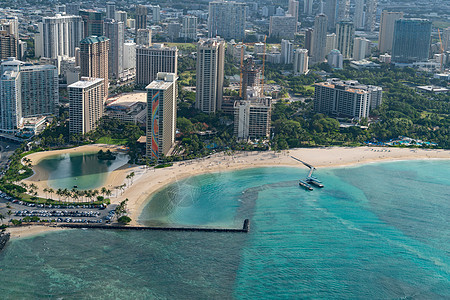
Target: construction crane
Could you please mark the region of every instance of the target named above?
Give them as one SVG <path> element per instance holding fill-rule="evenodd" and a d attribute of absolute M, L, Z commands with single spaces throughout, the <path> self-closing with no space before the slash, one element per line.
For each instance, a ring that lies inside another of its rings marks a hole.
<path fill-rule="evenodd" d="M 438 27 L 438 33 L 440 45 L 440 70 L 442 73 L 443 69 L 443 62 L 444 54 L 443 56 L 444 50 L 444 49 L 442 41 L 440 31 Z"/>
<path fill-rule="evenodd" d="M 266 43 L 267 35 L 265 35 L 264 40 L 264 44 L 263 61 L 262 69 L 261 80 L 261 90 L 263 97 L 264 95 L 264 84 L 265 68 L 266 50 Z"/>
<path fill-rule="evenodd" d="M 240 64 L 240 80 L 239 93 L 239 97 L 242 98 L 243 92 L 243 77 L 244 59 L 245 50 L 244 52 L 244 46 L 250 45 L 254 45 L 256 43 L 240 43 L 241 47 Z M 265 68 L 266 48 L 266 42 L 267 36 L 265 35 L 264 39 L 264 43 L 263 60 L 262 64 L 261 85 L 261 89 L 263 95 L 264 93 L 264 72 Z M 235 47 L 237 46 L 236 44 Z"/>

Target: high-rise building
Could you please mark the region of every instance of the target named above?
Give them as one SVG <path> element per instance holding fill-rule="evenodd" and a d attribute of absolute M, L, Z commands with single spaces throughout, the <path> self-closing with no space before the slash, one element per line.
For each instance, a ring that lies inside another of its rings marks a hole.
<path fill-rule="evenodd" d="M 314 0 L 304 0 L 303 13 L 309 16 L 312 15 L 313 11 L 313 4 Z"/>
<path fill-rule="evenodd" d="M 75 48 L 79 46 L 79 43 L 82 38 L 83 30 L 82 18 L 79 16 L 65 16 L 57 14 L 55 17 L 44 17 L 39 25 L 39 31 L 36 52 L 42 56 L 42 57 L 55 59 L 59 56 L 63 56 L 74 57 Z"/>
<path fill-rule="evenodd" d="M 179 23 L 169 23 L 167 28 L 168 30 L 168 35 L 169 37 L 172 41 L 178 38 L 179 38 L 181 31 L 181 24 Z"/>
<path fill-rule="evenodd" d="M 109 1 L 110 2 L 106 2 L 106 14 L 105 18 L 108 19 L 115 19 L 116 17 L 116 7 L 115 2 Z"/>
<path fill-rule="evenodd" d="M 354 35 L 355 31 L 353 23 L 346 21 L 342 21 L 337 23 L 336 28 L 336 41 L 337 39 L 336 47 L 341 53 L 344 57 L 344 59 L 349 59 L 351 58 L 353 53 L 353 49 Z"/>
<path fill-rule="evenodd" d="M 442 45 L 445 51 L 450 51 L 450 27 L 449 27 L 445 29 L 444 28 L 442 35 L 442 41 L 443 45 Z"/>
<path fill-rule="evenodd" d="M 376 18 L 377 6 L 377 0 L 366 0 L 366 12 L 365 17 L 366 17 L 364 29 L 367 31 L 373 32 L 375 29 Z"/>
<path fill-rule="evenodd" d="M 350 0 L 338 0 L 337 18 L 337 22 L 346 20 L 350 19 L 349 18 Z"/>
<path fill-rule="evenodd" d="M 423 19 L 400 19 L 395 21 L 393 45 L 392 52 L 392 62 L 406 63 L 423 61 L 428 60 L 431 41 L 431 35 L 432 25 L 431 21 Z"/>
<path fill-rule="evenodd" d="M 122 22 L 111 19 L 106 19 L 104 23 L 104 33 L 106 37 L 110 39 L 109 46 L 108 63 L 109 73 L 109 77 L 112 78 L 118 79 L 123 72 L 124 36 L 124 23 Z"/>
<path fill-rule="evenodd" d="M 328 63 L 332 68 L 341 69 L 343 68 L 343 60 L 344 60 L 343 56 L 338 49 L 334 49 L 332 50 L 331 50 L 327 57 L 327 61 Z"/>
<path fill-rule="evenodd" d="M 243 40 L 245 36 L 245 23 L 246 17 L 245 8 L 246 4 L 232 1 L 213 1 L 209 3 L 208 32 L 210 38 L 219 36 L 225 39 L 230 39 Z"/>
<path fill-rule="evenodd" d="M 63 5 L 56 5 L 56 13 L 65 14 L 66 12 L 66 5 L 62 4 Z"/>
<path fill-rule="evenodd" d="M 223 98 L 224 67 L 225 49 L 225 42 L 217 39 L 201 39 L 197 45 L 197 57 L 196 80 L 196 100 L 195 107 L 205 113 L 213 113 L 221 109 Z"/>
<path fill-rule="evenodd" d="M 56 114 L 59 102 L 58 81 L 58 72 L 55 66 L 51 65 L 29 65 L 23 62 L 11 58 L 6 60 L 1 64 L 0 85 L 0 130 L 8 132 L 13 132 L 22 127 L 23 118 L 30 117 Z"/>
<path fill-rule="evenodd" d="M 107 37 L 103 36 L 91 36 L 84 39 L 80 42 L 80 64 L 81 70 L 80 75 L 83 77 L 98 78 L 102 78 L 104 79 L 102 87 L 104 88 L 103 97 L 108 98 L 109 80 L 109 45 L 110 41 Z"/>
<path fill-rule="evenodd" d="M 289 14 L 295 18 L 296 22 L 298 22 L 299 8 L 299 1 L 295 0 L 289 0 L 288 5 L 288 14 Z"/>
<path fill-rule="evenodd" d="M 124 43 L 124 47 L 123 66 L 124 70 L 135 70 L 136 66 L 136 47 L 137 47 L 136 43 L 132 42 L 126 42 Z"/>
<path fill-rule="evenodd" d="M 283 64 L 291 64 L 293 61 L 293 44 L 291 41 L 287 40 L 282 40 L 281 43 L 281 59 Z"/>
<path fill-rule="evenodd" d="M 146 87 L 147 93 L 147 125 L 146 134 L 147 138 L 146 149 L 146 157 L 157 160 L 168 155 L 175 142 L 176 125 L 177 97 L 176 74 L 170 73 L 159 72 L 154 80 Z"/>
<path fill-rule="evenodd" d="M 305 30 L 305 47 L 309 52 L 311 57 L 312 53 L 313 43 L 313 38 L 314 30 L 311 28 L 309 28 Z"/>
<path fill-rule="evenodd" d="M 84 32 L 83 37 L 85 38 L 91 36 L 102 36 L 103 34 L 103 16 L 102 12 L 94 10 L 80 10 L 79 13 L 83 21 L 83 28 Z"/>
<path fill-rule="evenodd" d="M 147 47 L 151 46 L 152 36 L 152 30 L 150 29 L 138 29 L 136 33 L 136 44 L 140 46 L 144 46 Z"/>
<path fill-rule="evenodd" d="M 354 40 L 353 52 L 352 59 L 355 60 L 361 60 L 369 56 L 370 56 L 370 47 L 371 41 L 363 37 L 356 37 Z"/>
<path fill-rule="evenodd" d="M 127 21 L 128 15 L 127 17 L 127 12 L 123 11 L 116 11 L 115 14 L 115 19 L 120 22 L 123 22 L 125 27 L 127 26 Z"/>
<path fill-rule="evenodd" d="M 8 34 L 4 31 L 0 31 L 0 60 L 3 60 L 11 57 L 18 58 L 18 43 L 17 38 L 13 35 Z"/>
<path fill-rule="evenodd" d="M 305 74 L 308 72 L 308 50 L 306 49 L 295 49 L 294 52 L 293 67 L 294 71 L 294 75 Z"/>
<path fill-rule="evenodd" d="M 326 48 L 325 52 L 327 56 L 331 51 L 331 50 L 336 49 L 336 34 L 334 33 L 330 33 L 332 34 L 327 34 L 326 43 Z"/>
<path fill-rule="evenodd" d="M 135 29 L 137 33 L 138 29 L 146 29 L 147 27 L 147 20 L 148 10 L 146 6 L 140 5 L 136 5 L 135 25 Z"/>
<path fill-rule="evenodd" d="M 362 89 L 353 88 L 343 83 L 326 81 L 328 82 L 315 83 L 314 110 L 317 112 L 331 115 L 339 117 L 355 118 L 360 119 L 369 116 L 370 104 L 370 92 Z"/>
<path fill-rule="evenodd" d="M 19 36 L 19 22 L 18 17 L 14 16 L 7 16 L 6 18 L 2 19 L 0 19 L 0 31 L 4 31 L 6 34 L 11 35 L 17 38 L 18 40 Z"/>
<path fill-rule="evenodd" d="M 80 4 L 78 3 L 67 3 L 66 6 L 66 15 L 79 15 L 80 8 Z"/>
<path fill-rule="evenodd" d="M 294 17 L 290 15 L 284 16 L 274 16 L 270 17 L 269 37 L 282 38 L 290 39 L 294 39 L 295 34 L 297 31 L 297 22 Z"/>
<path fill-rule="evenodd" d="M 182 23 L 182 29 L 180 35 L 181 38 L 183 38 L 195 41 L 197 40 L 197 27 L 198 21 L 197 17 L 189 15 L 185 16 L 183 16 Z"/>
<path fill-rule="evenodd" d="M 149 47 L 141 46 L 137 46 L 136 51 L 136 85 L 142 88 L 145 87 L 157 78 L 157 74 L 160 72 L 177 74 L 177 67 L 178 49 L 175 47 L 169 47 L 162 44 L 154 44 Z"/>
<path fill-rule="evenodd" d="M 381 53 L 391 52 L 393 43 L 394 31 L 395 21 L 396 21 L 404 17 L 402 12 L 393 12 L 383 11 L 381 17 L 378 48 Z"/>
<path fill-rule="evenodd" d="M 270 133 L 271 109 L 271 99 L 257 99 L 252 101 L 246 100 L 236 101 L 234 104 L 234 134 L 237 138 L 241 139 L 258 138 L 269 137 Z"/>
<path fill-rule="evenodd" d="M 104 82 L 104 78 L 96 78 L 82 77 L 81 80 L 72 84 L 67 87 L 69 96 L 69 132 L 72 134 L 78 134 L 83 135 L 95 129 L 99 121 L 103 115 L 104 107 L 103 101 L 105 97 L 104 92 L 105 90 L 103 86 Z"/>
<path fill-rule="evenodd" d="M 155 23 L 159 23 L 161 21 L 160 12 L 160 6 L 158 5 L 153 5 L 152 7 L 151 5 L 152 13 L 152 22 Z"/>
<path fill-rule="evenodd" d="M 325 61 L 326 52 L 327 29 L 327 16 L 324 14 L 318 14 L 315 19 L 313 38 L 312 51 L 311 55 L 312 59 L 315 63 L 320 63 Z"/>
<path fill-rule="evenodd" d="M 338 0 L 325 0 L 324 8 L 323 12 L 327 17 L 328 22 L 327 25 L 328 30 L 332 30 L 335 28 L 337 15 L 338 5 Z"/>
<path fill-rule="evenodd" d="M 354 20 L 353 18 L 354 24 L 356 29 L 363 29 L 364 27 L 364 6 L 365 0 L 355 0 L 355 5 Z"/>

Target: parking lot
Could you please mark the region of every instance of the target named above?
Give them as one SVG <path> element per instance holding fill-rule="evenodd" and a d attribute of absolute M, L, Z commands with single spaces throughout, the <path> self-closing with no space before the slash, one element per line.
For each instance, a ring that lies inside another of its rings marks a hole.
<path fill-rule="evenodd" d="M 12 198 L 0 191 L 0 213 L 4 218 L 3 223 L 6 223 L 13 219 L 20 220 L 24 222 L 46 222 L 69 223 L 95 223 L 99 224 L 108 223 L 113 219 L 116 205 L 110 205 L 106 208 L 96 205 L 48 205 L 22 202 Z"/>

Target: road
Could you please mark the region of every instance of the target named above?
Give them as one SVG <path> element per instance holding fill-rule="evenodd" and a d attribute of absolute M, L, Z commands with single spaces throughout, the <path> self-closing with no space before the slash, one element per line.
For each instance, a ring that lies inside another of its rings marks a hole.
<path fill-rule="evenodd" d="M 1 141 L 0 142 L 0 169 L 4 169 L 6 166 L 9 158 L 20 145 L 16 143 Z"/>

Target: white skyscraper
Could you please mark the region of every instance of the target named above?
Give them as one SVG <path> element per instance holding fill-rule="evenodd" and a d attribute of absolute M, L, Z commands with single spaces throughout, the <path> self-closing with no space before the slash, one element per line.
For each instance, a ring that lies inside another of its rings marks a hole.
<path fill-rule="evenodd" d="M 136 67 L 136 43 L 132 42 L 126 42 L 125 44 L 124 42 L 124 47 L 123 66 L 124 70 L 135 69 Z"/>
<path fill-rule="evenodd" d="M 104 23 L 104 35 L 110 39 L 108 60 L 108 67 L 109 77 L 112 78 L 118 79 L 123 71 L 124 35 L 124 22 L 118 21 L 111 19 L 106 19 Z"/>
<path fill-rule="evenodd" d="M 159 72 L 155 80 L 150 83 L 146 88 L 147 92 L 147 126 L 146 133 L 147 137 L 146 150 L 146 157 L 157 160 L 168 155 L 175 142 L 176 125 L 177 99 L 176 74 L 170 73 Z"/>
<path fill-rule="evenodd" d="M 145 87 L 154 80 L 159 72 L 172 73 L 177 74 L 177 67 L 178 49 L 175 47 L 169 47 L 162 44 L 153 44 L 151 47 L 137 46 L 136 51 L 136 84 L 140 87 Z"/>
<path fill-rule="evenodd" d="M 306 74 L 308 71 L 308 50 L 306 49 L 295 49 L 294 52 L 294 59 L 293 64 L 294 74 L 297 75 L 302 74 Z"/>
<path fill-rule="evenodd" d="M 338 49 L 334 49 L 328 54 L 327 58 L 328 64 L 333 68 L 343 69 L 343 56 Z"/>
<path fill-rule="evenodd" d="M 43 56 L 41 57 L 50 58 L 56 58 L 59 56 L 64 56 L 75 57 L 75 47 L 79 47 L 79 44 L 83 36 L 83 24 L 80 16 L 63 16 L 58 14 L 54 17 L 44 17 L 39 25 L 39 33 L 36 38 L 37 46 L 41 48 L 35 51 Z"/>
<path fill-rule="evenodd" d="M 355 0 L 355 7 L 354 20 L 355 28 L 358 29 L 363 29 L 364 27 L 364 4 L 365 0 Z"/>
<path fill-rule="evenodd" d="M 293 44 L 291 41 L 287 40 L 282 40 L 281 43 L 281 55 L 282 63 L 285 64 L 291 64 L 293 61 Z"/>
<path fill-rule="evenodd" d="M 69 132 L 72 134 L 79 134 L 83 135 L 97 128 L 98 122 L 103 115 L 104 105 L 103 106 L 104 92 L 104 78 L 96 78 L 82 77 L 81 80 L 72 84 L 67 87 L 69 96 Z"/>
<path fill-rule="evenodd" d="M 298 22 L 299 8 L 299 1 L 295 0 L 289 0 L 288 7 L 288 14 L 289 14 L 295 18 L 296 22 Z"/>
<path fill-rule="evenodd" d="M 313 11 L 313 4 L 314 0 L 304 0 L 304 2 L 303 13 L 307 15 L 312 15 Z"/>
<path fill-rule="evenodd" d="M 194 41 L 197 40 L 197 29 L 198 19 L 197 17 L 188 15 L 189 16 L 183 16 L 182 23 L 182 29 L 180 35 L 181 38 L 189 39 Z"/>
<path fill-rule="evenodd" d="M 370 46 L 371 42 L 367 39 L 362 37 L 358 37 L 354 39 L 353 53 L 353 57 L 352 55 L 353 60 L 361 60 L 369 56 L 370 56 Z"/>
<path fill-rule="evenodd" d="M 230 39 L 243 40 L 245 36 L 245 19 L 246 21 L 245 3 L 240 3 L 232 1 L 213 1 L 209 3 L 208 28 L 208 35 L 212 38 L 218 36 L 225 39 Z"/>
<path fill-rule="evenodd" d="M 224 65 L 225 49 L 225 42 L 217 39 L 203 39 L 198 42 L 197 47 L 196 93 L 196 100 L 195 107 L 200 110 L 206 113 L 213 113 L 221 109 L 223 98 Z"/>
<path fill-rule="evenodd" d="M 349 59 L 352 57 L 353 53 L 353 46 L 355 29 L 354 28 L 353 23 L 345 21 L 342 21 L 337 23 L 336 28 L 336 36 L 337 40 L 336 47 L 341 53 L 344 57 L 345 59 Z"/>
<path fill-rule="evenodd" d="M 331 50 L 336 49 L 336 34 L 334 33 L 330 34 L 327 34 L 326 46 L 326 50 L 325 52 L 327 56 L 331 51 Z"/>
<path fill-rule="evenodd" d="M 7 59 L 1 64 L 0 79 L 0 130 L 11 132 L 21 128 L 22 122 L 22 118 L 56 114 L 59 102 L 58 79 L 58 72 L 56 67 L 52 65 L 27 65 L 26 63 L 13 59 Z"/>
<path fill-rule="evenodd" d="M 116 7 L 115 2 L 114 2 L 111 1 L 106 3 L 106 18 L 109 19 L 115 19 L 116 17 L 116 13 L 115 15 L 116 9 Z"/>
<path fill-rule="evenodd" d="M 383 11 L 382 14 L 380 24 L 379 41 L 378 46 L 381 53 L 390 52 L 392 51 L 394 31 L 395 21 L 400 19 L 404 16 L 402 12 L 393 12 Z"/>
<path fill-rule="evenodd" d="M 365 18 L 366 16 L 364 29 L 367 31 L 373 32 L 375 28 L 376 19 L 377 3 L 378 5 L 377 0 L 366 0 L 366 11 Z"/>

